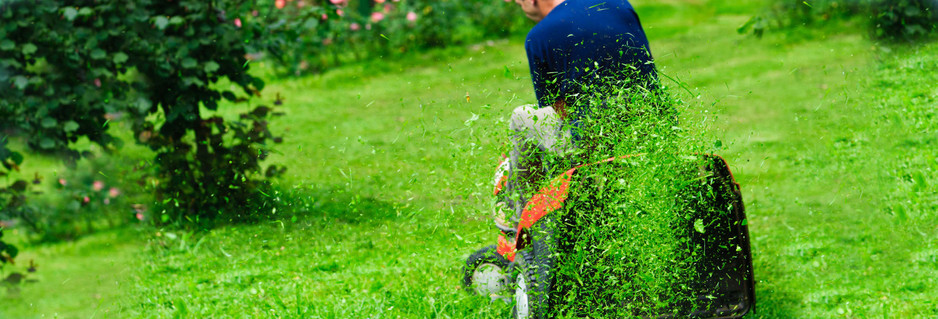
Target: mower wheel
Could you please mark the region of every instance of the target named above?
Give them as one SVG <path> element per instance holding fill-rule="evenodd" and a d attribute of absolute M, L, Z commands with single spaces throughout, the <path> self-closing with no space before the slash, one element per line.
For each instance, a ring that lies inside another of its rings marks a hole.
<path fill-rule="evenodd" d="M 467 259 L 464 271 L 464 287 L 468 292 L 480 295 L 484 295 L 493 297 L 493 299 L 499 297 L 506 290 L 507 274 L 509 263 L 507 259 L 497 253 L 496 246 L 492 245 L 483 248 L 474 253 Z"/>
<path fill-rule="evenodd" d="M 551 307 L 549 298 L 553 281 L 551 277 L 551 273 L 553 266 L 553 258 L 552 254 L 555 250 L 553 238 L 553 233 L 548 226 L 550 222 L 548 218 L 544 218 L 532 227 L 533 243 L 531 249 L 519 252 L 515 261 L 519 271 L 515 281 L 516 286 L 515 293 L 515 305 L 513 318 L 520 319 L 547 319 Z"/>

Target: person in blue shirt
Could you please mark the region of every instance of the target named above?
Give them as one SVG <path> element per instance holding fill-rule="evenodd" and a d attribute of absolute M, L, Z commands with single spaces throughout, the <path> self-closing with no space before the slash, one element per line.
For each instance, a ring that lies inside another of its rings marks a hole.
<path fill-rule="evenodd" d="M 515 0 L 527 17 L 537 22 L 527 36 L 525 43 L 537 104 L 520 106 L 514 110 L 510 124 L 512 149 L 508 161 L 506 190 L 496 205 L 496 223 L 502 230 L 510 230 L 517 221 L 532 190 L 548 171 L 542 160 L 545 155 L 562 157 L 575 148 L 577 136 L 570 128 L 576 125 L 586 108 L 570 108 L 573 103 L 593 91 L 584 89 L 602 85 L 608 77 L 629 75 L 649 79 L 657 79 L 647 38 L 634 9 L 627 0 Z M 513 216 L 506 216 L 504 208 L 514 212 Z M 496 175 L 496 182 L 502 178 Z"/>
<path fill-rule="evenodd" d="M 614 76 L 625 67 L 635 67 L 639 76 L 654 77 L 655 71 L 647 39 L 638 17 L 631 4 L 626 0 L 516 0 L 528 17 L 538 22 L 527 35 L 525 45 L 536 96 L 539 107 L 554 106 L 578 94 L 581 87 L 593 85 L 595 80 L 608 76 Z"/>

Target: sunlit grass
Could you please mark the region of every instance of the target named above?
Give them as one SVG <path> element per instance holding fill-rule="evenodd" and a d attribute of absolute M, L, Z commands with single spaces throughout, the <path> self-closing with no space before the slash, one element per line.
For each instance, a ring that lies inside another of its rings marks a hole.
<path fill-rule="evenodd" d="M 110 231 L 74 242 L 23 247 L 22 264 L 33 258 L 39 263 L 38 282 L 24 287 L 21 296 L 0 301 L 0 317 L 249 317 L 344 318 L 507 317 L 508 306 L 468 295 L 458 287 L 463 258 L 496 239 L 488 214 L 488 180 L 504 140 L 505 121 L 512 107 L 534 101 L 521 39 L 400 62 L 371 62 L 347 66 L 320 76 L 269 81 L 264 99 L 271 102 L 276 91 L 287 98 L 271 128 L 284 133 L 284 142 L 270 161 L 289 167 L 279 183 L 284 201 L 297 204 L 266 224 L 224 227 L 197 236 L 171 230 Z M 714 138 L 722 139 L 722 150 L 742 187 L 752 239 L 759 312 L 752 317 L 936 317 L 938 236 L 933 209 L 936 174 L 934 127 L 936 44 L 887 52 L 852 32 L 790 41 L 780 34 L 757 40 L 734 33 L 758 4 L 636 2 L 662 72 L 684 82 L 690 93 L 675 88 L 675 93 L 695 107 L 683 121 L 714 119 Z"/>

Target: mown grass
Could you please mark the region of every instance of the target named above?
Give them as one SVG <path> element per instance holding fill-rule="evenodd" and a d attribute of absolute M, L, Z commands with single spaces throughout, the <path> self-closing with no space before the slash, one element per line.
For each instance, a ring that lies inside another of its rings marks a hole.
<path fill-rule="evenodd" d="M 488 179 L 502 145 L 508 112 L 515 106 L 534 101 L 520 39 L 400 61 L 351 65 L 319 76 L 270 82 L 267 99 L 277 92 L 288 98 L 271 128 L 284 131 L 285 142 L 269 162 L 287 165 L 280 198 L 294 207 L 276 213 L 283 217 L 257 225 L 229 226 L 194 235 L 179 231 L 147 228 L 101 233 L 74 242 L 25 247 L 21 263 L 34 258 L 40 265 L 36 283 L 25 286 L 18 297 L 6 297 L 0 304 L 0 317 L 24 318 L 155 317 L 438 318 L 507 317 L 509 306 L 466 294 L 459 287 L 462 260 L 475 249 L 495 242 L 488 214 Z M 674 89 L 691 106 L 684 121 L 713 121 L 715 135 L 742 188 L 751 230 L 759 306 L 754 318 L 835 317 L 876 317 L 899 318 L 938 316 L 937 294 L 938 256 L 934 182 L 938 181 L 934 116 L 938 45 L 884 49 L 855 33 L 817 34 L 796 40 L 777 34 L 758 40 L 734 33 L 761 4 L 716 1 L 680 2 L 635 1 L 661 71 L 684 82 L 691 93 Z"/>

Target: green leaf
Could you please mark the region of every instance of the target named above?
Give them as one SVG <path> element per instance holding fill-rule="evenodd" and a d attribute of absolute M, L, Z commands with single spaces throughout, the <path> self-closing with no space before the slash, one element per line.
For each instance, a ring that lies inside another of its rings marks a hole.
<path fill-rule="evenodd" d="M 9 159 L 13 161 L 16 165 L 21 165 L 23 161 L 24 158 L 23 155 L 17 152 L 11 152 L 9 155 Z"/>
<path fill-rule="evenodd" d="M 79 15 L 84 16 L 89 16 L 93 14 L 94 12 L 91 8 L 87 7 L 83 7 L 85 8 L 81 8 L 78 12 Z"/>
<path fill-rule="evenodd" d="M 121 64 L 127 61 L 128 59 L 128 55 L 122 52 L 118 52 L 114 54 L 113 59 L 112 59 L 114 63 L 119 64 Z"/>
<path fill-rule="evenodd" d="M 168 25 L 169 21 L 167 18 L 160 16 L 161 17 L 156 17 L 154 23 L 158 29 L 159 28 L 160 30 L 164 30 L 167 25 Z"/>
<path fill-rule="evenodd" d="M 63 130 L 66 132 L 71 132 L 75 131 L 79 128 L 79 124 L 77 122 L 73 121 L 67 121 L 64 126 Z"/>
<path fill-rule="evenodd" d="M 10 258 L 16 258 L 16 257 L 18 254 L 18 250 L 15 246 L 11 245 L 7 245 L 6 250 Z"/>
<path fill-rule="evenodd" d="M 212 73 L 218 70 L 220 66 L 219 65 L 219 64 L 213 61 L 208 61 L 210 62 L 206 62 L 203 69 L 204 69 L 204 71 L 208 73 Z"/>
<path fill-rule="evenodd" d="M 187 86 L 195 85 L 196 86 L 204 86 L 205 84 L 203 81 L 195 77 L 183 77 L 182 80 L 183 84 Z"/>
<path fill-rule="evenodd" d="M 197 67 L 197 61 L 194 59 L 190 58 L 186 58 L 182 60 L 181 65 L 184 68 L 194 68 L 196 65 Z"/>
<path fill-rule="evenodd" d="M 152 105 L 152 104 L 148 99 L 141 97 L 139 98 L 138 98 L 135 104 L 136 107 L 138 112 L 142 114 L 146 113 L 151 109 Z"/>
<path fill-rule="evenodd" d="M 7 51 L 12 50 L 14 47 L 15 49 L 15 43 L 12 41 L 8 39 L 2 39 L 4 40 L 0 41 L 0 50 Z"/>
<path fill-rule="evenodd" d="M 77 10 L 71 7 L 70 7 L 63 9 L 63 14 L 68 21 L 73 21 L 78 14 Z"/>
<path fill-rule="evenodd" d="M 22 49 L 22 53 L 26 55 L 31 55 L 37 51 L 37 46 L 31 43 L 27 43 L 23 45 Z"/>
<path fill-rule="evenodd" d="M 24 76 L 17 76 L 15 77 L 14 78 L 14 84 L 18 89 L 22 90 L 26 87 L 28 83 L 28 79 Z"/>
<path fill-rule="evenodd" d="M 49 138 L 42 138 L 40 141 L 39 146 L 43 149 L 52 149 L 54 146 L 55 148 L 55 141 Z"/>
<path fill-rule="evenodd" d="M 705 231 L 704 225 L 702 219 L 696 219 L 694 223 L 694 229 L 698 232 L 703 234 Z"/>
<path fill-rule="evenodd" d="M 53 118 L 43 118 L 40 123 L 43 128 L 50 128 L 54 127 L 59 123 Z"/>
<path fill-rule="evenodd" d="M 98 60 L 102 59 L 106 57 L 106 52 L 100 49 L 95 49 L 90 53 L 90 57 L 93 59 Z"/>
<path fill-rule="evenodd" d="M 184 23 L 186 21 L 181 17 L 177 16 L 174 16 L 169 20 L 169 24 L 175 25 L 179 25 Z"/>

